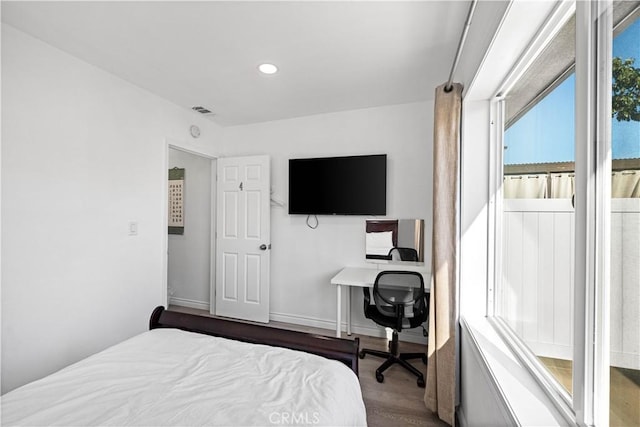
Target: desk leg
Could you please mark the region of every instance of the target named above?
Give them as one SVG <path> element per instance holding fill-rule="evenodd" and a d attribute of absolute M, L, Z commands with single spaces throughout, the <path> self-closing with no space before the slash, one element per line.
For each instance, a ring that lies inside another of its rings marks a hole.
<path fill-rule="evenodd" d="M 336 289 L 336 337 L 340 338 L 341 336 L 341 300 L 342 286 L 337 284 Z"/>
<path fill-rule="evenodd" d="M 350 337 L 351 333 L 351 291 L 352 287 L 348 285 L 346 293 L 346 317 L 347 329 L 347 333 Z"/>

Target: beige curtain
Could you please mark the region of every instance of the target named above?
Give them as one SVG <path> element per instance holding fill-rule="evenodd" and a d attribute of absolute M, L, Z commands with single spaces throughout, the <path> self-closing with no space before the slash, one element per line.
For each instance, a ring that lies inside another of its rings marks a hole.
<path fill-rule="evenodd" d="M 625 171 L 613 172 L 612 176 L 611 197 L 614 198 L 640 198 L 640 171 L 632 170 L 627 170 Z"/>
<path fill-rule="evenodd" d="M 551 185 L 550 198 L 561 198 L 572 199 L 574 192 L 574 187 L 575 173 L 561 173 L 559 174 L 551 174 Z"/>
<path fill-rule="evenodd" d="M 503 197 L 508 199 L 521 198 L 547 198 L 547 174 L 531 174 L 527 175 L 505 176 L 503 182 Z"/>
<path fill-rule="evenodd" d="M 444 90 L 445 84 L 436 88 L 435 99 L 433 153 L 433 208 L 432 273 L 430 299 L 427 378 L 424 400 L 427 408 L 438 414 L 440 419 L 453 426 L 455 425 L 456 385 L 456 337 L 457 307 L 456 294 L 458 183 L 462 84 L 453 84 L 452 90 L 448 93 Z"/>

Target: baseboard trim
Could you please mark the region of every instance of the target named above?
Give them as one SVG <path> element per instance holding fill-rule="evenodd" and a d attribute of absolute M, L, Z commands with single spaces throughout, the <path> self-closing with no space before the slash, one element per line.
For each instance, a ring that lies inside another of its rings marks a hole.
<path fill-rule="evenodd" d="M 318 328 L 330 330 L 332 336 L 335 332 L 335 321 L 307 316 L 303 316 L 281 313 L 271 312 L 269 316 L 270 320 L 298 325 Z M 385 328 L 376 326 L 372 321 L 370 326 L 352 324 L 351 331 L 357 334 L 375 337 L 386 337 Z M 415 333 L 419 329 L 402 331 L 399 335 L 400 342 L 401 341 L 427 345 L 427 338 L 420 333 Z M 346 322 L 342 322 L 341 331 L 346 332 Z"/>
<path fill-rule="evenodd" d="M 205 302 L 181 298 L 170 296 L 168 300 L 169 305 L 173 305 L 190 308 L 204 310 L 209 311 L 211 305 L 207 302 Z"/>

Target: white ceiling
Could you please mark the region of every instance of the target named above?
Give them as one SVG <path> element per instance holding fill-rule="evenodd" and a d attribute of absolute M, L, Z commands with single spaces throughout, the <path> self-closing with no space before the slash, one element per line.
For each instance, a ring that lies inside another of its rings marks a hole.
<path fill-rule="evenodd" d="M 102 2 L 12 2 L 2 1 L 2 21 L 67 52 L 186 108 L 198 105 L 208 107 L 216 113 L 212 120 L 221 125 L 238 125 L 329 112 L 419 101 L 433 98 L 434 88 L 447 80 L 469 6 L 469 1 L 325 1 L 298 1 Z M 265 61 L 276 64 L 281 71 L 269 76 L 257 72 L 257 66 Z"/>

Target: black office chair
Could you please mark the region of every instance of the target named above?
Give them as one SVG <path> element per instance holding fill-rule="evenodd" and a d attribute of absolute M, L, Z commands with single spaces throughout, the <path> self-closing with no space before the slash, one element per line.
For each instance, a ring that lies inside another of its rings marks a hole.
<path fill-rule="evenodd" d="M 359 356 L 362 360 L 366 354 L 386 358 L 385 362 L 375 371 L 377 382 L 383 383 L 384 379 L 383 372 L 393 364 L 399 364 L 417 376 L 417 383 L 419 387 L 425 387 L 425 380 L 423 374 L 406 360 L 420 358 L 426 364 L 427 358 L 425 353 L 398 353 L 398 333 L 404 329 L 420 327 L 427 320 L 429 312 L 429 293 L 425 291 L 423 276 L 419 273 L 411 271 L 382 271 L 376 277 L 373 288 L 374 304 L 371 304 L 369 288 L 363 288 L 364 294 L 364 308 L 365 316 L 380 325 L 393 329 L 393 336 L 389 344 L 389 352 L 367 349 L 360 350 Z"/>
<path fill-rule="evenodd" d="M 398 247 L 394 247 L 389 251 L 388 255 L 389 259 L 393 260 L 406 261 L 418 261 L 418 254 L 415 248 Z"/>

